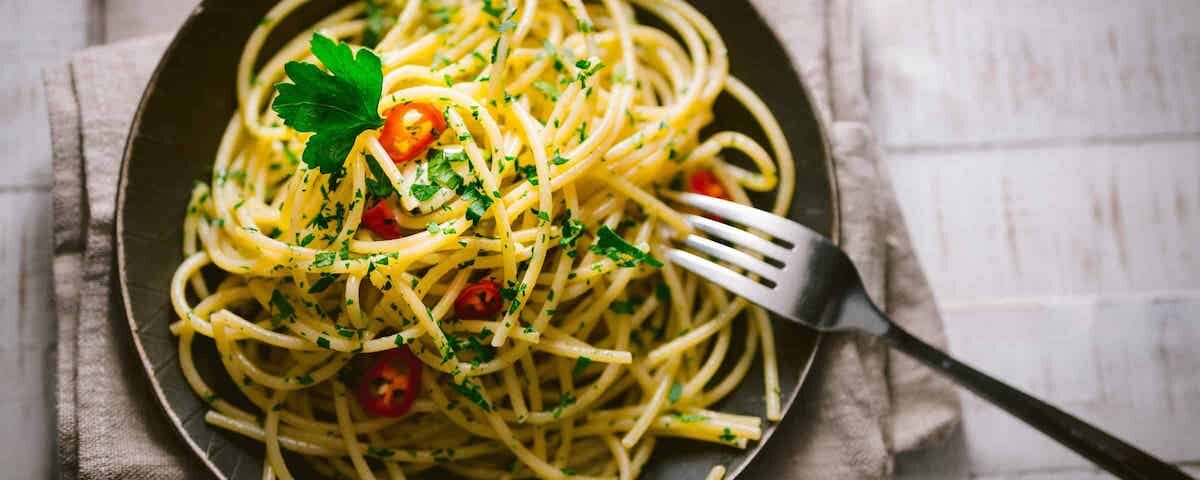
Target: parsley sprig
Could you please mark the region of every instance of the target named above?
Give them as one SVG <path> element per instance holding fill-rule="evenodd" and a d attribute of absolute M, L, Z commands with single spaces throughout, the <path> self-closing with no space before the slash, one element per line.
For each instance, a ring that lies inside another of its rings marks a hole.
<path fill-rule="evenodd" d="M 330 73 L 311 63 L 291 61 L 283 67 L 291 83 L 280 83 L 275 86 L 279 94 L 271 107 L 284 120 L 284 124 L 298 131 L 315 133 L 307 142 L 302 158 L 306 164 L 327 174 L 337 172 L 341 167 L 359 135 L 364 131 L 382 127 L 384 120 L 377 112 L 382 90 L 382 70 L 380 58 L 367 49 L 362 49 L 355 55 L 347 44 L 340 43 L 315 32 L 310 43 L 312 52 Z"/>

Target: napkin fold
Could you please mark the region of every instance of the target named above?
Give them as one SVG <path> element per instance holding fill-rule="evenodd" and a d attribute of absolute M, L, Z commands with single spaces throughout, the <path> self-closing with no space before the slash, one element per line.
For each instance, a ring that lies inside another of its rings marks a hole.
<path fill-rule="evenodd" d="M 52 133 L 54 184 L 54 264 L 56 312 L 58 318 L 57 421 L 61 476 L 67 479 L 121 479 L 204 478 L 208 474 L 171 430 L 170 423 L 155 402 L 131 342 L 115 282 L 113 235 L 115 195 L 125 140 L 138 100 L 169 38 L 157 36 L 84 50 L 44 73 Z M 841 243 L 859 267 L 870 293 L 898 323 L 923 339 L 945 348 L 945 337 L 929 287 L 914 254 L 880 152 L 869 127 L 869 104 L 865 94 L 858 4 L 853 0 L 751 0 L 784 43 L 798 72 L 810 89 L 832 142 L 840 200 Z M 879 341 L 858 335 L 826 335 L 799 400 L 745 478 L 873 479 L 891 477 L 893 455 L 942 437 L 958 424 L 958 400 L 949 384 L 902 355 L 889 351 Z"/>

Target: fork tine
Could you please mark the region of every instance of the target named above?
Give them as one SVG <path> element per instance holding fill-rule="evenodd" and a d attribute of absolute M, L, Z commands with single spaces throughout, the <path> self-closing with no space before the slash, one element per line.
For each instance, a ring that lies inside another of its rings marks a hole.
<path fill-rule="evenodd" d="M 793 252 L 768 240 L 738 228 L 708 218 L 695 215 L 685 215 L 684 220 L 695 228 L 712 236 L 726 240 L 740 247 L 745 247 L 772 258 L 783 261 L 789 258 Z"/>
<path fill-rule="evenodd" d="M 750 279 L 725 267 L 704 259 L 689 252 L 672 248 L 666 248 L 666 255 L 670 262 L 694 273 L 708 280 L 721 286 L 727 290 L 754 303 L 765 306 L 772 305 L 772 289 Z"/>
<path fill-rule="evenodd" d="M 686 245 L 696 250 L 737 266 L 744 268 L 774 282 L 778 282 L 778 277 L 781 270 L 746 253 L 736 249 L 696 235 L 690 235 L 683 240 Z"/>
<path fill-rule="evenodd" d="M 776 237 L 794 244 L 801 243 L 807 238 L 814 234 L 801 225 L 792 221 L 752 207 L 700 194 L 670 192 L 666 194 L 682 203 L 728 219 L 733 221 L 770 234 Z"/>

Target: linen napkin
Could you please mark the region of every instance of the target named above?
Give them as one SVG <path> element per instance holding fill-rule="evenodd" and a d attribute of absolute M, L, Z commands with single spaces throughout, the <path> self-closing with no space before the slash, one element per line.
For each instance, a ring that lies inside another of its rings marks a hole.
<path fill-rule="evenodd" d="M 66 64 L 46 70 L 45 79 L 53 137 L 55 230 L 54 268 L 59 354 L 57 367 L 58 441 L 62 478 L 99 479 L 203 478 L 208 474 L 175 434 L 151 394 L 130 339 L 114 280 L 113 220 L 117 179 L 126 135 L 140 95 L 168 39 L 158 36 L 80 51 Z M 944 347 L 945 339 L 929 287 L 916 260 L 881 158 L 868 125 L 869 105 L 864 92 L 862 50 L 855 0 L 751 0 L 786 46 L 794 64 L 809 87 L 832 140 L 840 197 L 841 243 L 858 265 L 868 289 L 894 319 L 918 336 Z M 798 402 L 745 478 L 865 479 L 891 477 L 893 455 L 943 436 L 957 424 L 959 413 L 957 398 L 948 384 L 912 361 L 886 349 L 880 342 L 857 335 L 826 335 Z"/>

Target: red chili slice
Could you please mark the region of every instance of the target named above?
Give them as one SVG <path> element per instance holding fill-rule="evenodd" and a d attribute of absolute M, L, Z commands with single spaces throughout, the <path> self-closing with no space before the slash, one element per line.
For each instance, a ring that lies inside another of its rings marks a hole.
<path fill-rule="evenodd" d="M 503 301 L 500 294 L 499 284 L 492 279 L 485 279 L 466 286 L 457 297 L 454 304 L 456 316 L 460 319 L 485 319 L 492 318 L 502 307 Z"/>
<path fill-rule="evenodd" d="M 441 112 L 430 103 L 414 102 L 396 106 L 388 112 L 386 122 L 381 132 L 380 141 L 395 164 L 400 164 L 420 156 L 446 128 L 445 120 Z"/>
<path fill-rule="evenodd" d="M 388 240 L 401 237 L 402 233 L 398 224 L 389 206 L 384 201 L 380 201 L 374 206 L 363 213 L 361 224 L 372 231 L 377 236 Z"/>
<path fill-rule="evenodd" d="M 422 364 L 405 346 L 395 349 L 386 351 L 378 355 L 366 372 L 359 386 L 359 401 L 363 408 L 374 416 L 399 417 L 409 412 L 421 388 Z"/>
<path fill-rule="evenodd" d="M 709 170 L 699 170 L 692 173 L 689 179 L 689 187 L 692 192 L 729 201 L 730 197 L 724 187 L 713 172 Z M 724 219 L 716 215 L 708 214 L 705 217 L 718 221 L 724 221 Z"/>
<path fill-rule="evenodd" d="M 691 174 L 689 181 L 690 190 L 695 193 L 727 200 L 730 198 L 724 187 L 713 172 L 709 170 L 700 170 Z"/>

